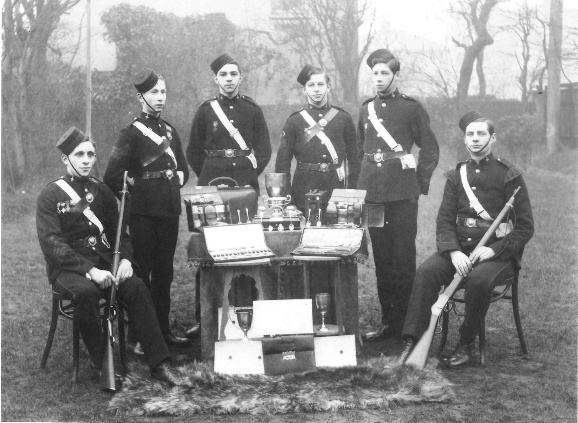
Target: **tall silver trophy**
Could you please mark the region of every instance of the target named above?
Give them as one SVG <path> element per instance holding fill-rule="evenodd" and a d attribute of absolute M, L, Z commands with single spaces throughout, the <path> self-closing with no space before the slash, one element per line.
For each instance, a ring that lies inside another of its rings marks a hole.
<path fill-rule="evenodd" d="M 262 196 L 263 201 L 267 206 L 272 217 L 282 217 L 286 206 L 290 203 L 291 200 L 289 179 L 289 175 L 285 173 L 269 173 L 265 175 L 265 183 L 267 194 Z"/>

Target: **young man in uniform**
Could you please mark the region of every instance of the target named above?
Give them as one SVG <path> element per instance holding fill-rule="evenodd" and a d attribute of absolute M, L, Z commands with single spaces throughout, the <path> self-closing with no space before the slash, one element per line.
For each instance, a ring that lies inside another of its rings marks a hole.
<path fill-rule="evenodd" d="M 417 341 L 428 327 L 431 315 L 431 307 L 437 299 L 441 286 L 450 284 L 455 273 L 465 277 L 465 305 L 467 312 L 459 331 L 460 337 L 457 347 L 446 363 L 451 367 L 463 366 L 470 361 L 476 335 L 488 309 L 494 287 L 519 269 L 524 246 L 533 235 L 533 217 L 527 189 L 522 176 L 522 171 L 506 160 L 495 157 L 490 150 L 496 139 L 493 123 L 478 112 L 472 111 L 465 114 L 459 121 L 459 127 L 465 133 L 464 141 L 471 158 L 457 165 L 455 169 L 445 173 L 447 180 L 437 219 L 436 241 L 438 251 L 431 256 L 418 268 L 409 304 L 409 308 L 402 336 L 406 345 L 399 361 L 404 362 Z M 503 223 L 486 245 L 473 252 L 483 235 L 518 187 L 522 188 L 515 197 L 513 219 Z"/>
<path fill-rule="evenodd" d="M 373 84 L 377 91 L 376 96 L 364 102 L 360 110 L 358 147 L 359 157 L 363 159 L 357 188 L 367 190 L 366 202 L 384 204 L 385 218 L 384 228 L 369 228 L 375 263 L 378 294 L 382 310 L 381 327 L 376 331 L 365 335 L 365 340 L 376 340 L 391 336 L 399 336 L 403 325 L 416 268 L 416 252 L 415 241 L 417 230 L 418 199 L 420 194 L 427 195 L 432 174 L 438 162 L 439 150 L 437 140 L 429 125 L 429 117 L 421 103 L 397 90 L 400 67 L 400 61 L 387 49 L 379 49 L 370 54 L 366 62 L 372 71 Z M 414 145 L 420 148 L 417 164 L 411 151 Z"/>
<path fill-rule="evenodd" d="M 138 273 L 149 287 L 163 335 L 169 344 L 183 344 L 188 342 L 187 338 L 177 336 L 171 333 L 169 319 L 171 301 L 170 290 L 173 278 L 173 262 L 177 241 L 181 208 L 180 189 L 188 180 L 188 168 L 179 137 L 174 127 L 160 117 L 166 103 L 166 86 L 163 78 L 150 69 L 143 69 L 137 75 L 134 84 L 137 91 L 137 97 L 142 106 L 142 113 L 127 127 L 121 130 L 119 137 L 112 151 L 104 177 L 104 181 L 116 194 L 121 190 L 124 171 L 128 171 L 133 183 L 130 189 L 132 200 L 130 220 L 129 224 L 135 260 L 139 267 Z"/>
<path fill-rule="evenodd" d="M 349 187 L 356 187 L 359 170 L 359 160 L 357 156 L 355 126 L 349 113 L 329 102 L 330 82 L 326 73 L 320 68 L 309 65 L 305 65 L 296 80 L 303 86 L 303 91 L 307 99 L 308 105 L 289 116 L 285 124 L 280 145 L 276 159 L 275 172 L 289 174 L 293 157 L 298 161 L 292 184 L 292 202 L 305 214 L 305 194 L 312 190 L 331 191 L 336 188 L 345 188 L 346 181 Z M 345 162 L 347 158 L 349 175 L 345 174 Z"/>
<path fill-rule="evenodd" d="M 268 129 L 261 109 L 251 98 L 239 94 L 239 88 L 243 78 L 239 63 L 227 54 L 223 54 L 213 61 L 210 66 L 215 75 L 214 80 L 219 89 L 219 95 L 215 98 L 206 101 L 199 107 L 193 121 L 187 153 L 187 160 L 193 170 L 198 176 L 197 186 L 207 185 L 212 180 L 218 177 L 228 177 L 234 179 L 241 186 L 250 185 L 259 193 L 258 177 L 263 171 L 271 158 L 271 148 Z"/>
<path fill-rule="evenodd" d="M 237 61 L 225 53 L 216 58 L 209 66 L 214 74 L 214 81 L 220 90 L 218 96 L 204 102 L 197 111 L 193 120 L 187 152 L 187 161 L 198 177 L 197 186 L 206 186 L 215 178 L 224 177 L 233 178 L 240 186 L 251 185 L 259 195 L 258 177 L 263 171 L 271 158 L 271 148 L 269 134 L 262 110 L 250 97 L 238 94 L 243 77 L 240 66 Z M 200 321 L 200 272 L 196 273 L 196 312 L 197 322 Z M 198 325 L 186 332 L 187 337 L 196 336 L 201 329 Z"/>
<path fill-rule="evenodd" d="M 96 372 L 100 371 L 104 350 L 103 335 L 98 302 L 106 293 L 105 289 L 114 283 L 118 284 L 117 298 L 127 305 L 130 318 L 130 325 L 133 335 L 141 344 L 153 377 L 170 382 L 172 377 L 169 365 L 171 358 L 156 317 L 151 296 L 143 281 L 133 275 L 131 243 L 125 236 L 122 240 L 120 264 L 116 276 L 111 273 L 112 253 L 116 236 L 118 217 L 117 201 L 111 190 L 102 182 L 89 175 L 96 159 L 95 144 L 82 132 L 72 126 L 56 144 L 62 153 L 61 159 L 66 168 L 66 174 L 44 187 L 38 198 L 36 216 L 38 237 L 47 265 L 48 278 L 53 290 L 72 300 L 75 321 L 90 355 L 91 365 Z"/>

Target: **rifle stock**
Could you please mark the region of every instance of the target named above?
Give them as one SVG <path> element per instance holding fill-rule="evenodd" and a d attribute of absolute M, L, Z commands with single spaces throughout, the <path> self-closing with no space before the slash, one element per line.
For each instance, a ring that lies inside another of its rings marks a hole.
<path fill-rule="evenodd" d="M 115 341 L 113 333 L 113 321 L 115 317 L 115 309 L 117 285 L 115 281 L 109 289 L 109 296 L 107 300 L 106 310 L 105 335 L 105 347 L 101 371 L 100 387 L 104 390 L 112 391 L 116 391 L 116 386 L 114 364 L 114 345 Z M 113 257 L 111 269 L 111 273 L 116 277 L 120 262 L 120 250 L 122 235 L 124 211 L 126 202 L 127 186 L 127 173 L 125 170 L 118 222 L 113 252 Z"/>
<path fill-rule="evenodd" d="M 428 328 L 423 334 L 403 364 L 414 366 L 419 369 L 424 369 L 430 348 L 435 334 L 435 329 L 438 319 L 447 303 L 448 303 L 460 285 L 464 278 L 456 273 L 451 283 L 438 298 L 438 299 L 431 308 L 432 314 Z M 518 187 L 499 214 L 493 222 L 477 245 L 474 251 L 486 244 L 508 212 L 513 207 L 514 199 L 521 187 Z"/>

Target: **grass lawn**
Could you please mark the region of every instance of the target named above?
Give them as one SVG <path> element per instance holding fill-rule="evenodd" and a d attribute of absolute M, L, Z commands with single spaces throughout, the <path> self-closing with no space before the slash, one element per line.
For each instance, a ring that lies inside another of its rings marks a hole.
<path fill-rule="evenodd" d="M 529 168 L 525 176 L 532 201 L 536 228 L 534 237 L 526 248 L 520 280 L 520 296 L 522 323 L 529 351 L 528 358 L 522 358 L 510 304 L 504 301 L 491 305 L 487 320 L 487 349 L 485 366 L 474 365 L 461 370 L 443 370 L 444 375 L 455 384 L 456 400 L 450 403 L 415 405 L 379 411 L 350 411 L 339 414 L 307 414 L 266 417 L 244 416 L 200 416 L 173 421 L 225 422 L 274 421 L 297 422 L 307 421 L 326 422 L 344 421 L 375 422 L 576 422 L 577 333 L 576 328 L 577 232 L 576 152 L 572 152 L 574 167 L 557 168 L 558 160 L 548 160 Z M 24 194 L 4 195 L 2 199 L 2 250 L 1 285 L 2 337 L 1 366 L 2 390 L 1 421 L 100 421 L 123 422 L 128 420 L 106 409 L 110 395 L 100 390 L 88 367 L 88 358 L 82 345 L 79 380 L 75 386 L 71 382 L 71 323 L 60 319 L 46 371 L 38 368 L 48 329 L 51 304 L 51 292 L 46 279 L 43 260 L 36 236 L 34 209 L 40 186 L 33 186 Z M 181 220 L 181 233 L 175 266 L 172 325 L 178 333 L 194 322 L 194 302 L 193 273 L 186 260 L 185 244 L 188 239 L 184 215 Z M 434 175 L 430 195 L 420 200 L 418 244 L 418 264 L 435 249 L 435 219 L 444 183 L 442 173 L 449 167 L 440 165 Z M 379 304 L 377 298 L 371 257 L 368 263 L 360 266 L 360 320 L 362 332 L 375 327 L 379 321 Z M 367 344 L 364 355 L 397 354 L 402 346 L 397 341 Z M 200 356 L 199 344 L 183 350 L 172 350 L 178 363 Z M 455 343 L 458 317 L 451 319 L 449 345 Z M 138 419 L 160 422 L 170 418 Z M 437 346 L 437 336 L 432 349 Z"/>

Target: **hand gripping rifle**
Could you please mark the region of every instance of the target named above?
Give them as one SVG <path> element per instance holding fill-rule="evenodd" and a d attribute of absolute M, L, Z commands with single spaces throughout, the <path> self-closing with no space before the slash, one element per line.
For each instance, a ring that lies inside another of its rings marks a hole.
<path fill-rule="evenodd" d="M 419 369 L 424 369 L 430 347 L 435 333 L 435 328 L 439 317 L 447 303 L 448 303 L 461 283 L 465 278 L 456 273 L 451 283 L 438 298 L 438 299 L 431 308 L 432 314 L 428 328 L 421 337 L 410 354 L 404 362 L 405 365 L 411 365 Z M 520 188 L 519 186 L 515 191 L 502 210 L 493 222 L 476 247 L 474 251 L 484 246 L 488 241 L 506 215 L 513 207 L 514 199 Z"/>
<path fill-rule="evenodd" d="M 115 391 L 116 389 L 114 365 L 114 355 L 113 357 L 115 339 L 113 333 L 113 320 L 116 318 L 115 313 L 117 284 L 113 283 L 110 287 L 106 310 L 105 333 L 105 348 L 101 371 L 100 387 L 104 390 Z M 127 186 L 127 173 L 125 170 L 121 195 L 120 209 L 114 246 L 111 273 L 116 277 L 120 262 L 120 250 L 123 227 L 123 219 L 126 202 Z"/>

